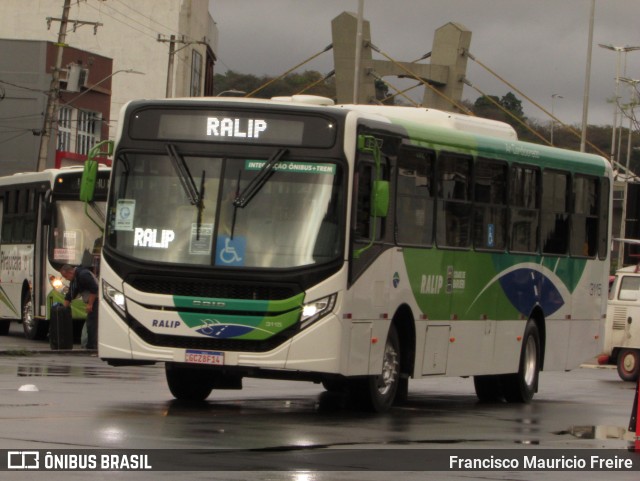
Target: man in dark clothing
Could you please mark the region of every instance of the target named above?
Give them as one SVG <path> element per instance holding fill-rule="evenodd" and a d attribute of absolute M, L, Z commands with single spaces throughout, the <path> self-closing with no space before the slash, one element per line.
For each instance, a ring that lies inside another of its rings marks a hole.
<path fill-rule="evenodd" d="M 89 268 L 80 266 L 76 267 L 66 264 L 60 268 L 61 275 L 70 283 L 68 292 L 65 294 L 64 306 L 68 307 L 73 299 L 81 295 L 86 305 L 86 313 L 87 311 L 86 323 L 88 339 L 86 348 L 93 350 L 97 349 L 98 309 L 96 301 L 98 294 L 98 283 L 96 278 Z"/>

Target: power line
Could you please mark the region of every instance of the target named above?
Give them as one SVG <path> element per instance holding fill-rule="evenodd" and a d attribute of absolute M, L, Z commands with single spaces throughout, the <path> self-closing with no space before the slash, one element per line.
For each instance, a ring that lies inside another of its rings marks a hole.
<path fill-rule="evenodd" d="M 0 79 L 0 83 L 3 84 L 11 86 L 17 88 L 31 91 L 46 94 L 49 92 L 47 91 L 24 86 L 1 80 Z"/>
<path fill-rule="evenodd" d="M 0 140 L 0 144 L 8 142 L 22 136 L 28 134 L 26 133 L 32 132 L 33 134 L 33 131 L 25 131 L 20 133 L 15 136 L 8 138 L 9 139 Z"/>
<path fill-rule="evenodd" d="M 95 10 L 101 14 L 111 18 L 116 21 L 140 33 L 145 36 L 152 38 L 155 38 L 155 36 L 149 33 L 145 32 L 114 16 L 94 6 L 87 2 L 87 6 Z M 113 7 L 108 7 L 111 8 L 113 11 Z M 135 22 L 141 24 L 139 22 Z"/>
<path fill-rule="evenodd" d="M 409 69 L 400 63 L 395 60 L 383 51 L 373 44 L 369 42 L 369 47 L 373 50 L 384 56 L 388 60 L 401 69 L 407 73 L 413 78 L 424 84 L 428 88 L 451 104 L 457 108 L 461 111 L 473 116 L 474 114 L 467 108 L 463 105 L 457 102 L 453 99 L 449 97 L 431 85 L 426 81 L 417 75 Z"/>
<path fill-rule="evenodd" d="M 180 32 L 176 31 L 170 27 L 163 24 L 139 11 L 128 5 L 120 0 L 115 0 L 119 3 L 125 7 L 129 9 L 152 22 L 169 31 L 173 31 L 174 33 L 178 33 Z"/>

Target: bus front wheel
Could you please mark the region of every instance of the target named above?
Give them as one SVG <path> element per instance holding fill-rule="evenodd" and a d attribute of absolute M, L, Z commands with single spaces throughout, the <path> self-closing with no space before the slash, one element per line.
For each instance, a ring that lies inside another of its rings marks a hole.
<path fill-rule="evenodd" d="M 359 406 L 367 410 L 378 412 L 385 412 L 391 407 L 395 399 L 400 381 L 400 344 L 397 332 L 394 326 L 391 324 L 386 342 L 383 357 L 382 370 L 380 375 L 370 376 L 362 380 L 353 381 L 351 387 Z"/>
<path fill-rule="evenodd" d="M 31 292 L 25 292 L 22 304 L 22 316 L 21 320 L 24 333 L 26 338 L 32 340 L 44 339 L 46 337 L 48 328 L 48 323 L 41 321 L 34 316 L 33 302 Z"/>
<path fill-rule="evenodd" d="M 500 381 L 505 399 L 511 403 L 526 403 L 530 402 L 537 391 L 541 357 L 541 344 L 539 331 L 537 326 L 534 321 L 530 319 L 526 325 L 524 333 L 518 372 L 514 374 L 502 375 Z"/>
<path fill-rule="evenodd" d="M 499 375 L 481 375 L 479 376 L 474 376 L 474 388 L 479 401 L 483 403 L 496 403 L 504 400 L 503 392 Z"/>
<path fill-rule="evenodd" d="M 621 380 L 628 382 L 635 382 L 640 374 L 640 351 L 635 349 L 622 349 L 617 356 L 617 371 Z"/>
<path fill-rule="evenodd" d="M 165 363 L 165 371 L 167 383 L 170 391 L 176 399 L 184 401 L 204 401 L 210 394 L 212 390 L 212 379 L 210 374 L 207 370 L 190 368 L 176 363 Z"/>

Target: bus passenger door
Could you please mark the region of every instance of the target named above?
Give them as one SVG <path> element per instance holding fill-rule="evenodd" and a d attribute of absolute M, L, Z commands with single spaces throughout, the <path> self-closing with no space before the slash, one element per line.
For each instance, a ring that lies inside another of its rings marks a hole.
<path fill-rule="evenodd" d="M 394 229 L 388 228 L 387 215 L 378 215 L 374 210 L 374 191 L 378 174 L 384 179 L 388 179 L 388 159 L 382 159 L 381 169 L 377 169 L 371 155 L 361 152 L 357 164 L 353 190 L 350 256 L 349 287 L 346 298 L 345 311 L 349 313 L 354 322 L 350 331 L 351 340 L 349 368 L 349 374 L 368 374 L 361 370 L 368 364 L 370 371 L 377 371 L 382 365 L 381 355 L 377 356 L 378 347 L 384 349 L 384 341 L 372 349 L 371 338 L 376 337 L 384 339 L 388 322 L 379 322 L 390 318 L 393 314 L 389 309 L 389 297 L 393 279 L 390 273 L 394 248 L 389 239 Z M 371 350 L 376 348 L 376 354 Z"/>
<path fill-rule="evenodd" d="M 357 305 L 358 318 L 379 319 L 383 309 L 388 305 L 390 288 L 392 280 L 389 275 L 392 256 L 392 229 L 388 227 L 388 217 L 374 214 L 373 210 L 375 182 L 380 175 L 384 181 L 388 179 L 388 161 L 383 157 L 379 171 L 369 155 L 361 154 L 358 160 L 356 174 L 354 180 L 351 237 L 351 259 L 349 279 L 353 298 Z"/>

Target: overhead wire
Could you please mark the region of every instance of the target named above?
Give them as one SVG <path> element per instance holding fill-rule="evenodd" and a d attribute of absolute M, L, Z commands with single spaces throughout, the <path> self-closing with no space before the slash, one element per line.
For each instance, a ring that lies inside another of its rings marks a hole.
<path fill-rule="evenodd" d="M 474 115 L 468 108 L 456 101 L 437 89 L 433 86 L 406 67 L 392 58 L 386 53 L 370 42 L 367 43 L 372 49 L 386 58 L 402 70 L 409 74 L 413 78 L 419 81 L 435 93 L 457 108 L 461 111 L 473 116 Z"/>
<path fill-rule="evenodd" d="M 334 45 L 330 44 L 321 51 L 315 54 L 302 62 L 291 68 L 279 76 L 271 79 L 251 92 L 247 93 L 244 97 L 250 97 L 254 95 L 265 88 L 269 85 L 283 78 L 290 73 L 309 62 L 313 60 L 319 56 L 327 51 L 332 49 Z"/>
<path fill-rule="evenodd" d="M 95 10 L 101 14 L 111 18 L 116 21 L 138 32 L 147 37 L 154 38 L 152 39 L 156 40 L 158 35 L 149 33 L 138 28 L 124 21 L 109 13 L 101 8 L 96 7 L 87 1 L 86 5 L 91 8 Z M 104 8 L 108 8 L 127 18 L 149 30 L 153 30 L 145 26 L 145 25 L 130 18 L 118 11 L 111 6 L 107 6 Z"/>
<path fill-rule="evenodd" d="M 514 90 L 524 98 L 560 124 L 570 132 L 579 138 L 581 138 L 581 134 L 571 127 L 563 122 L 539 104 L 530 98 L 519 89 L 498 74 L 479 60 L 467 50 L 463 51 L 467 57 L 475 62 L 491 74 Z M 587 141 L 586 143 L 602 156 L 608 158 L 609 156 L 591 142 Z"/>
<path fill-rule="evenodd" d="M 403 94 L 417 87 L 422 86 L 422 83 L 418 83 L 410 87 L 406 88 L 401 91 L 394 94 L 388 96 L 380 100 L 383 103 L 394 98 L 399 94 Z"/>
<path fill-rule="evenodd" d="M 329 73 L 308 85 L 306 86 L 295 94 L 293 95 L 298 95 L 302 94 L 307 91 L 319 84 L 326 81 L 335 75 L 335 70 L 333 70 L 329 72 Z"/>
<path fill-rule="evenodd" d="M 405 95 L 403 91 L 401 91 L 389 82 L 385 80 L 381 77 L 374 71 L 370 71 L 369 74 L 371 74 L 375 78 L 394 90 L 397 93 L 394 95 L 401 95 L 411 103 L 415 107 L 420 107 L 421 105 L 412 99 L 407 95 Z"/>
<path fill-rule="evenodd" d="M 22 136 L 27 134 L 28 133 L 33 132 L 30 130 L 26 130 L 12 137 L 6 139 L 0 140 L 0 144 L 8 142 Z"/>
<path fill-rule="evenodd" d="M 482 95 L 483 97 L 489 101 L 506 114 L 511 117 L 537 137 L 550 146 L 552 144 L 544 137 L 536 131 L 519 117 L 512 112 L 505 108 L 498 102 L 493 98 L 485 93 L 477 87 L 471 83 L 468 79 L 464 78 L 462 83 L 464 83 L 472 88 Z"/>
<path fill-rule="evenodd" d="M 180 33 L 171 27 L 170 27 L 159 22 L 153 18 L 123 2 L 120 0 L 115 0 L 116 2 L 134 12 L 144 18 L 168 31 L 175 33 Z"/>

